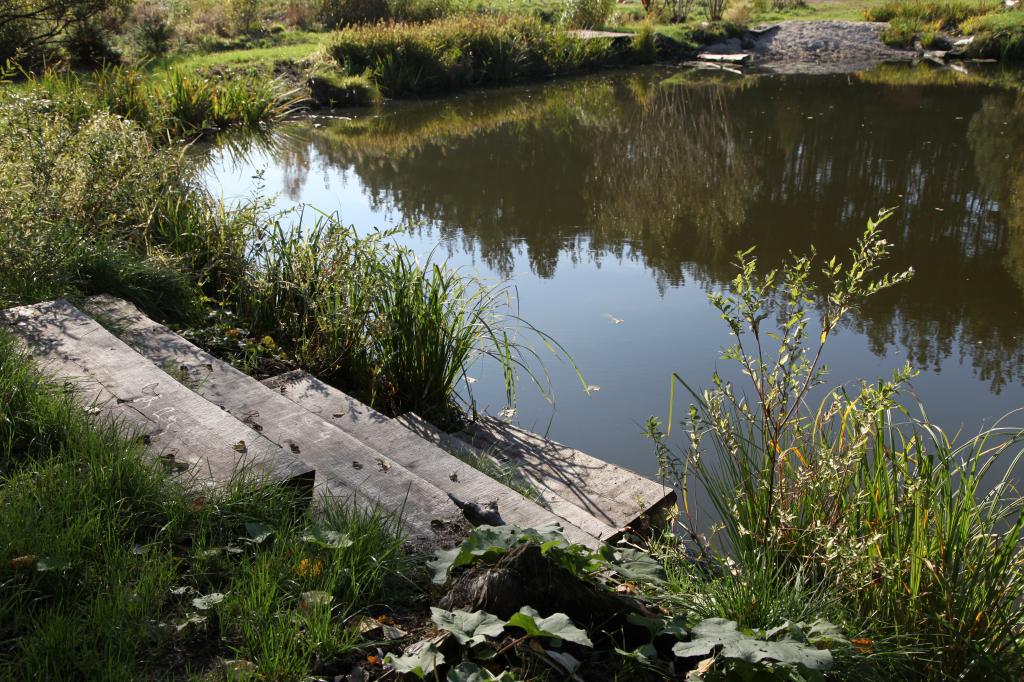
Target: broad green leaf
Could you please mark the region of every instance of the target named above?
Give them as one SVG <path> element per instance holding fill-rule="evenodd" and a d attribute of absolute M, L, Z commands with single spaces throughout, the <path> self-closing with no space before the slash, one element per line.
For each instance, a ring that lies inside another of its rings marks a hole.
<path fill-rule="evenodd" d="M 629 623 L 643 627 L 648 630 L 652 637 L 656 637 L 660 635 L 669 635 L 679 638 L 685 637 L 688 633 L 685 627 L 685 617 L 678 616 L 670 620 L 665 618 L 649 617 L 645 617 L 638 614 L 629 614 L 626 619 Z"/>
<path fill-rule="evenodd" d="M 657 583 L 665 583 L 666 575 L 662 564 L 647 553 L 634 549 L 626 548 L 616 550 L 614 558 L 609 560 L 610 568 L 629 580 L 642 581 Z"/>
<path fill-rule="evenodd" d="M 653 644 L 645 644 L 633 651 L 628 651 L 617 648 L 614 650 L 621 656 L 644 662 L 648 662 L 658 658 L 658 652 Z"/>
<path fill-rule="evenodd" d="M 346 534 L 335 531 L 316 528 L 306 533 L 302 536 L 302 540 L 308 543 L 315 544 L 330 549 L 343 549 L 351 546 L 353 542 Z"/>
<path fill-rule="evenodd" d="M 706 657 L 725 644 L 745 637 L 738 629 L 735 621 L 719 618 L 710 618 L 702 621 L 692 629 L 692 641 L 676 643 L 673 647 L 673 652 L 679 658 Z"/>
<path fill-rule="evenodd" d="M 224 600 L 225 595 L 221 593 L 212 593 L 192 600 L 193 605 L 198 609 L 203 610 L 207 610 L 220 603 Z"/>
<path fill-rule="evenodd" d="M 505 625 L 498 617 L 484 611 L 468 612 L 459 610 L 451 611 L 431 607 L 432 620 L 439 628 L 451 632 L 455 638 L 460 644 L 470 647 L 483 642 L 489 637 L 497 637 L 503 634 Z"/>
<path fill-rule="evenodd" d="M 35 570 L 38 572 L 61 571 L 67 570 L 71 566 L 70 562 L 46 557 L 40 557 L 35 563 Z"/>
<path fill-rule="evenodd" d="M 675 655 L 682 658 L 705 657 L 720 649 L 719 655 L 723 658 L 755 663 L 770 661 L 786 664 L 801 665 L 813 670 L 826 670 L 831 668 L 833 661 L 831 653 L 787 637 L 776 641 L 767 641 L 750 637 L 739 631 L 734 621 L 718 618 L 711 618 L 703 621 L 693 628 L 693 641 L 676 643 L 673 648 Z M 774 629 L 777 635 L 782 630 Z"/>
<path fill-rule="evenodd" d="M 500 674 L 496 676 L 486 669 L 481 667 L 475 663 L 466 661 L 449 670 L 446 678 L 448 682 L 515 682 L 514 676 L 508 671 L 504 671 Z"/>
<path fill-rule="evenodd" d="M 581 662 L 570 654 L 551 650 L 545 650 L 545 654 L 549 657 L 565 670 L 569 675 L 573 675 L 580 666 Z"/>
<path fill-rule="evenodd" d="M 508 620 L 507 625 L 523 629 L 530 637 L 543 637 L 558 641 L 565 640 L 589 647 L 593 645 L 586 632 L 575 626 L 566 614 L 556 613 L 546 618 L 541 618 L 539 613 L 529 606 L 525 606 Z"/>
<path fill-rule="evenodd" d="M 432 642 L 424 641 L 413 645 L 402 657 L 389 654 L 384 658 L 384 663 L 393 667 L 398 673 L 414 675 L 422 679 L 445 661 L 443 655 Z"/>
<path fill-rule="evenodd" d="M 333 596 L 329 593 L 322 591 L 308 591 L 300 594 L 299 604 L 299 608 L 307 611 L 320 606 L 329 606 L 333 600 Z"/>
<path fill-rule="evenodd" d="M 808 641 L 818 645 L 837 644 L 849 644 L 849 641 L 845 634 L 840 627 L 830 622 L 820 619 L 813 622 L 810 628 L 807 632 L 806 637 Z"/>
<path fill-rule="evenodd" d="M 483 525 L 474 528 L 459 547 L 449 550 L 442 550 L 437 552 L 433 561 L 428 564 L 434 571 L 433 583 L 443 584 L 452 569 L 481 560 L 492 561 L 519 543 L 531 539 L 543 544 L 548 535 L 542 535 L 540 531 L 525 530 L 513 525 L 495 527 Z"/>
<path fill-rule="evenodd" d="M 251 541 L 256 544 L 261 544 L 271 536 L 274 532 L 272 527 L 266 524 L 253 522 L 245 523 L 246 533 Z"/>
<path fill-rule="evenodd" d="M 834 662 L 831 653 L 827 650 L 821 650 L 793 640 L 769 641 L 758 640 L 744 637 L 724 644 L 721 653 L 723 658 L 743 660 L 750 663 L 758 663 L 769 661 L 787 664 L 798 664 L 812 670 L 829 670 Z"/>

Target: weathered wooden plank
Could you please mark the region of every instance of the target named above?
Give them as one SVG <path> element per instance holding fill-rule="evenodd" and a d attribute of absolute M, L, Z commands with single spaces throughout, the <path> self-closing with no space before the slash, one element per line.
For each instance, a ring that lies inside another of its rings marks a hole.
<path fill-rule="evenodd" d="M 521 428 L 490 417 L 484 417 L 459 434 L 474 446 L 495 451 L 502 457 L 508 458 L 527 479 L 537 488 L 580 508 L 609 525 L 620 529 L 635 525 L 653 510 L 664 508 L 676 499 L 672 489 L 619 466 L 601 460 L 575 449 L 548 439 Z"/>
<path fill-rule="evenodd" d="M 607 31 L 588 29 L 575 29 L 569 31 L 569 34 L 584 40 L 607 39 L 611 40 L 632 39 L 635 35 L 631 33 Z"/>
<path fill-rule="evenodd" d="M 612 527 L 583 509 L 566 501 L 549 490 L 541 488 L 534 488 L 542 501 L 543 505 L 556 516 L 594 536 L 606 542 L 613 542 L 621 533 L 621 529 Z M 496 466 L 509 466 L 508 460 L 484 450 L 479 449 L 455 435 L 441 431 L 413 413 L 408 413 L 395 419 L 421 437 L 433 442 L 449 452 L 462 452 L 472 457 L 485 457 L 491 459 Z M 532 487 L 531 481 L 517 472 L 523 482 Z"/>
<path fill-rule="evenodd" d="M 537 527 L 557 522 L 562 526 L 566 536 L 570 541 L 593 547 L 615 535 L 616 530 L 585 514 L 574 514 L 578 523 L 559 516 L 471 466 L 438 446 L 437 439 L 428 439 L 428 425 L 420 419 L 417 425 L 409 417 L 406 421 L 413 429 L 391 419 L 337 389 L 325 384 L 306 372 L 296 371 L 266 380 L 265 384 L 302 407 L 322 417 L 376 450 L 385 454 L 442 490 L 462 500 L 480 503 L 496 502 L 498 511 L 504 522 L 526 527 Z"/>
<path fill-rule="evenodd" d="M 14 334 L 23 341 L 44 372 L 55 379 L 75 382 L 78 392 L 77 399 L 101 418 L 118 420 L 147 440 L 150 450 L 166 457 L 186 469 L 199 485 L 224 484 L 243 471 L 275 481 L 291 483 L 310 491 L 313 485 L 314 471 L 280 448 L 186 388 L 134 351 L 68 302 L 60 300 L 3 311 L 0 316 Z"/>
<path fill-rule="evenodd" d="M 208 354 L 165 327 L 149 319 L 131 304 L 109 296 L 89 298 L 87 310 L 115 328 L 122 339 L 153 363 L 185 374 L 196 392 L 316 469 L 318 482 L 327 488 L 320 493 L 353 501 L 363 507 L 378 505 L 401 514 L 404 525 L 420 541 L 446 540 L 465 526 L 462 512 L 443 492 L 393 460 L 226 363 Z"/>
<path fill-rule="evenodd" d="M 747 62 L 752 56 L 748 53 L 726 54 L 705 53 L 698 54 L 698 59 L 713 62 L 721 62 L 733 64 L 741 64 Z"/>

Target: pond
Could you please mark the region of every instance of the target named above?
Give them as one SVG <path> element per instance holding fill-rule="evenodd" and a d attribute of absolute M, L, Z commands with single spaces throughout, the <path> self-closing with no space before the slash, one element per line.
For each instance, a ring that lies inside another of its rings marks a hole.
<path fill-rule="evenodd" d="M 507 278 L 516 286 L 521 317 L 553 336 L 570 352 L 593 390 L 587 396 L 569 363 L 548 359 L 554 403 L 523 382 L 518 402 L 518 423 L 611 461 L 651 475 L 656 469 L 651 445 L 640 433 L 647 416 L 667 415 L 671 372 L 677 372 L 691 384 L 707 386 L 715 369 L 734 377 L 718 354 L 730 337 L 705 295 L 729 282 L 735 252 L 753 245 L 766 266 L 814 246 L 823 257 L 847 253 L 869 218 L 885 207 L 897 209 L 883 230 L 895 247 L 890 269 L 915 268 L 915 278 L 856 311 L 825 351 L 833 385 L 884 376 L 908 361 L 921 371 L 912 388 L 932 419 L 948 430 L 971 434 L 1024 403 L 1024 95 L 988 84 L 1007 77 L 979 78 L 893 67 L 843 76 L 739 76 L 659 68 L 472 93 L 446 100 L 397 103 L 340 117 L 318 117 L 282 126 L 268 146 L 243 152 L 227 146 L 214 150 L 207 174 L 212 187 L 229 198 L 246 196 L 259 184 L 283 207 L 303 203 L 334 212 L 361 230 L 410 223 L 399 239 L 424 257 L 444 258 L 494 281 Z M 493 414 L 504 407 L 500 377 L 483 367 L 473 369 L 475 400 Z"/>

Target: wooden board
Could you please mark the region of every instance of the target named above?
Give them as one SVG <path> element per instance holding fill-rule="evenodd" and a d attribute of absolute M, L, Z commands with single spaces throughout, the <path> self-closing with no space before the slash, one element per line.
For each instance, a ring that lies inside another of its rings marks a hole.
<path fill-rule="evenodd" d="M 674 502 L 675 494 L 672 489 L 619 466 L 601 460 L 575 449 L 548 439 L 521 428 L 490 417 L 485 417 L 471 425 L 459 435 L 472 445 L 493 451 L 510 460 L 531 483 L 549 496 L 577 506 L 610 526 L 621 529 L 637 524 L 652 511 L 664 508 Z"/>
<path fill-rule="evenodd" d="M 70 303 L 61 300 L 3 311 L 0 317 L 13 333 L 23 341 L 44 372 L 55 379 L 75 382 L 78 401 L 99 417 L 118 421 L 146 440 L 150 451 L 159 454 L 173 467 L 192 477 L 201 485 L 217 485 L 226 483 L 243 470 L 281 482 L 287 482 L 309 491 L 313 485 L 313 471 L 280 448 L 186 388 L 134 351 Z"/>
<path fill-rule="evenodd" d="M 613 40 L 631 39 L 635 38 L 633 33 L 607 31 L 587 29 L 576 29 L 568 31 L 569 34 L 584 40 L 606 39 Z"/>
<path fill-rule="evenodd" d="M 481 503 L 495 501 L 503 521 L 523 527 L 538 527 L 554 523 L 561 524 L 568 541 L 593 547 L 610 539 L 617 531 L 587 514 L 576 513 L 571 520 L 541 506 L 439 447 L 441 440 L 436 429 L 413 415 L 400 421 L 391 419 L 305 372 L 297 371 L 266 380 L 265 384 L 305 409 L 331 422 L 368 445 L 390 457 L 437 487 L 463 500 Z"/>
<path fill-rule="evenodd" d="M 713 62 L 721 62 L 733 64 L 740 64 L 744 63 L 750 59 L 751 55 L 747 53 L 727 54 L 700 53 L 697 59 Z"/>
<path fill-rule="evenodd" d="M 580 507 L 566 501 L 549 490 L 535 487 L 529 478 L 516 471 L 516 475 L 536 491 L 544 507 L 568 523 L 585 530 L 589 534 L 606 542 L 614 542 L 621 534 L 621 529 L 611 526 Z M 449 452 L 461 452 L 472 457 L 485 457 L 491 459 L 496 466 L 509 466 L 509 461 L 488 451 L 477 448 L 454 434 L 444 433 L 413 413 L 408 413 L 395 419 L 404 426 Z"/>
<path fill-rule="evenodd" d="M 187 373 L 192 389 L 315 469 L 321 493 L 352 501 L 364 508 L 376 505 L 401 514 L 404 525 L 418 541 L 443 542 L 459 534 L 466 525 L 461 510 L 441 491 L 398 463 L 224 362 L 208 354 L 165 327 L 149 319 L 131 304 L 109 296 L 92 297 L 86 306 L 88 311 L 116 329 L 121 338 L 156 365 Z"/>

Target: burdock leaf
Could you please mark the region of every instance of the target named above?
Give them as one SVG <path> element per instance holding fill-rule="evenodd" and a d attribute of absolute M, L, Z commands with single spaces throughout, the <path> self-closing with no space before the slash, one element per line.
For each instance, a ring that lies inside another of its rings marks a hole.
<path fill-rule="evenodd" d="M 204 596 L 196 598 L 192 600 L 193 605 L 198 609 L 203 610 L 207 610 L 220 603 L 224 600 L 225 595 L 221 593 L 211 593 Z"/>
<path fill-rule="evenodd" d="M 353 542 L 348 535 L 336 531 L 326 530 L 317 528 L 308 532 L 302 536 L 302 540 L 308 543 L 314 544 L 331 549 L 340 549 L 352 546 Z"/>
<path fill-rule="evenodd" d="M 398 673 L 414 675 L 422 679 L 439 665 L 443 663 L 445 659 L 443 655 L 432 642 L 424 641 L 412 646 L 404 655 L 400 656 L 389 654 L 384 658 L 384 663 L 393 667 Z"/>
<path fill-rule="evenodd" d="M 504 671 L 500 674 L 496 676 L 486 669 L 473 662 L 466 661 L 449 670 L 446 678 L 448 682 L 515 682 L 513 675 L 508 671 Z"/>
<path fill-rule="evenodd" d="M 246 532 L 250 540 L 256 544 L 261 544 L 271 536 L 274 531 L 272 527 L 264 523 L 252 522 L 247 522 L 245 525 Z"/>
<path fill-rule="evenodd" d="M 524 606 L 508 620 L 507 625 L 522 628 L 530 637 L 543 637 L 558 641 L 563 640 L 573 642 L 583 646 L 592 647 L 592 643 L 585 631 L 575 626 L 566 614 L 556 613 L 546 618 L 541 618 L 539 613 L 534 609 L 528 606 Z"/>
<path fill-rule="evenodd" d="M 431 606 L 432 620 L 438 627 L 451 633 L 460 644 L 470 647 L 483 642 L 489 637 L 497 637 L 503 634 L 505 625 L 498 617 L 484 611 L 469 612 L 460 610 L 448 611 Z"/>

